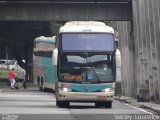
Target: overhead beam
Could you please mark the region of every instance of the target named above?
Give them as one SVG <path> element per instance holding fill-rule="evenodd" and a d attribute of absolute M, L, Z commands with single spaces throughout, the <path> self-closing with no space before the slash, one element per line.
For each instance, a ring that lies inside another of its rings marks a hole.
<path fill-rule="evenodd" d="M 122 3 L 114 4 L 116 3 L 100 4 L 93 4 L 88 3 L 84 4 L 38 4 L 0 4 L 0 21 L 59 21 L 78 20 L 110 20 L 125 21 L 132 20 L 132 7 L 131 3 Z"/>
<path fill-rule="evenodd" d="M 0 3 L 101 3 L 116 2 L 130 2 L 133 0 L 0 0 Z"/>

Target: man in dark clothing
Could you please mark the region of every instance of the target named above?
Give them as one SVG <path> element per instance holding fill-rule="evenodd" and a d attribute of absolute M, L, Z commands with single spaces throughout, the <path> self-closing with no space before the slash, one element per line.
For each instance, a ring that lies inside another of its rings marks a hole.
<path fill-rule="evenodd" d="M 24 89 L 27 89 L 26 82 L 26 77 L 25 79 L 26 73 L 26 72 L 22 67 L 19 72 L 19 79 L 20 81 L 23 85 Z"/>

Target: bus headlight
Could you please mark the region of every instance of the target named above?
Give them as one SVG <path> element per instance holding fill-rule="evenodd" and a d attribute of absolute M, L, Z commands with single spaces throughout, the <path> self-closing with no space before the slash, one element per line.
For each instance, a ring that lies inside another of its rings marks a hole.
<path fill-rule="evenodd" d="M 61 89 L 63 90 L 61 91 L 67 92 L 71 91 L 71 89 L 65 87 Z"/>
<path fill-rule="evenodd" d="M 104 92 L 113 92 L 113 89 L 111 88 L 107 88 L 100 91 Z"/>
<path fill-rule="evenodd" d="M 70 92 L 71 91 L 70 86 L 70 84 L 66 83 L 59 83 L 58 86 L 60 90 L 66 92 Z"/>

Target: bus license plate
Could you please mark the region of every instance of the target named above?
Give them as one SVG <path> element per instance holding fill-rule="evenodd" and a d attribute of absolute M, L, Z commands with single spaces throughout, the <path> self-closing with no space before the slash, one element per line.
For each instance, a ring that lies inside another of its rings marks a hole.
<path fill-rule="evenodd" d="M 97 96 L 97 99 L 100 100 L 106 100 L 108 98 L 105 96 Z"/>

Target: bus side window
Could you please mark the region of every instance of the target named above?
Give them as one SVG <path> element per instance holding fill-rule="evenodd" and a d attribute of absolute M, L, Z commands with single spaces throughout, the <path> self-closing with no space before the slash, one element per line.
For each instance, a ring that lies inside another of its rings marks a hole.
<path fill-rule="evenodd" d="M 48 55 L 47 53 L 47 57 L 52 57 L 52 51 L 47 51 Z"/>

